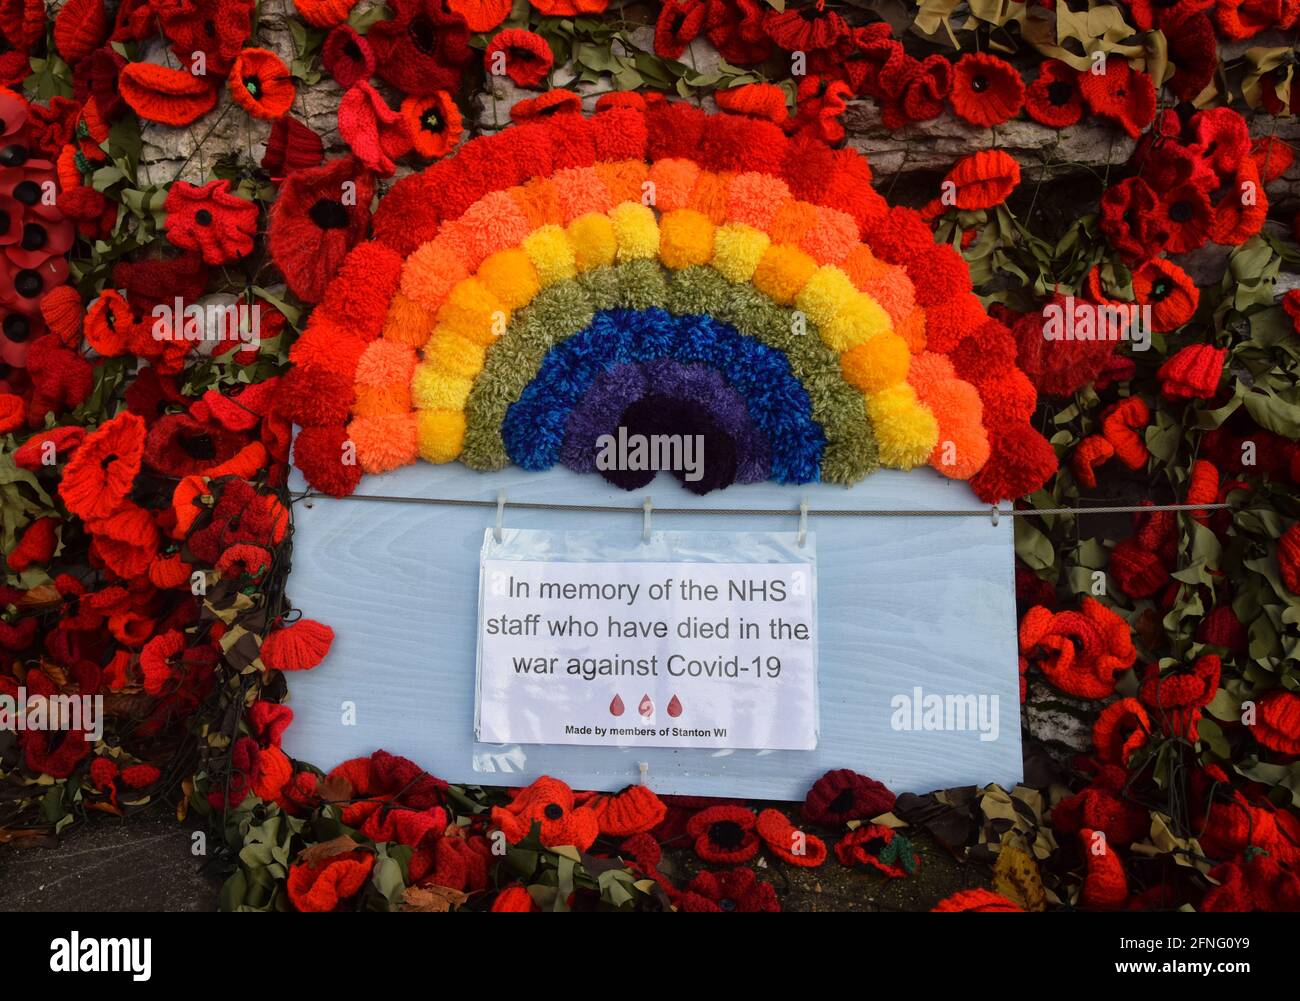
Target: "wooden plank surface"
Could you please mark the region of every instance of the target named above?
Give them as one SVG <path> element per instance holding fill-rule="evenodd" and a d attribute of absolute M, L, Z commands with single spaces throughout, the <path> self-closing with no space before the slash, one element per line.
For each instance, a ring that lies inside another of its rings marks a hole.
<path fill-rule="evenodd" d="M 338 637 L 321 666 L 288 679 L 295 718 L 285 737 L 286 752 L 324 768 L 380 748 L 411 758 L 447 781 L 520 786 L 545 773 L 561 777 L 577 788 L 617 789 L 639 780 L 644 761 L 650 785 L 659 792 L 796 800 L 828 768 L 849 767 L 879 779 L 898 792 L 1020 780 L 1021 762 L 1011 519 L 924 517 L 810 517 L 818 552 L 820 742 L 817 750 L 780 752 L 481 745 L 473 741 L 474 669 L 479 553 L 485 528 L 495 523 L 494 509 L 345 499 L 296 503 L 290 598 L 307 616 L 329 623 Z M 499 488 L 520 502 L 628 504 L 629 514 L 505 510 L 506 526 L 557 530 L 598 529 L 639 538 L 642 498 L 649 493 L 657 507 L 780 508 L 796 512 L 802 496 L 815 508 L 939 510 L 980 506 L 965 484 L 948 481 L 929 470 L 877 472 L 856 486 L 748 484 L 696 498 L 662 473 L 647 492 L 629 494 L 563 469 L 534 474 L 513 468 L 488 474 L 422 463 L 363 479 L 358 493 L 375 496 L 495 499 Z M 891 700 L 919 686 L 925 694 L 998 696 L 998 739 L 982 741 L 974 731 L 901 731 L 891 727 Z M 654 527 L 685 531 L 794 531 L 797 516 L 657 515 Z M 344 702 L 356 705 L 356 725 L 343 725 Z"/>

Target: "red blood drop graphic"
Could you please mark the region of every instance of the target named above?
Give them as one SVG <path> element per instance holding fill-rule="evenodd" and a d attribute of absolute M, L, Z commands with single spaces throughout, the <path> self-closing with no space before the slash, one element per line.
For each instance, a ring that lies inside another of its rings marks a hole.
<path fill-rule="evenodd" d="M 680 716 L 684 710 L 681 702 L 676 694 L 674 694 L 667 708 L 668 715 L 675 718 Z"/>
<path fill-rule="evenodd" d="M 643 695 L 639 705 L 639 711 L 642 716 L 647 718 L 654 714 L 654 705 L 648 693 Z"/>
<path fill-rule="evenodd" d="M 611 715 L 617 717 L 622 715 L 625 709 L 624 704 L 620 697 L 617 693 L 613 698 L 610 704 L 609 709 Z"/>

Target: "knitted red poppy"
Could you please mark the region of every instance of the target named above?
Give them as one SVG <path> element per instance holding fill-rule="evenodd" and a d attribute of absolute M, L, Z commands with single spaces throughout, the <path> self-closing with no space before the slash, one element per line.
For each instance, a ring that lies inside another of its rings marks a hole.
<path fill-rule="evenodd" d="M 916 64 L 915 72 L 907 75 L 905 85 L 899 93 L 896 105 L 902 117 L 909 122 L 929 121 L 940 116 L 951 93 L 953 73 L 953 64 L 941 55 L 933 54 Z M 888 123 L 894 119 L 892 102 L 885 102 L 882 117 Z"/>
<path fill-rule="evenodd" d="M 771 885 L 759 880 L 753 870 L 746 868 L 736 868 L 730 870 L 700 873 L 685 888 L 679 904 L 684 912 L 701 913 L 736 912 L 741 913 L 754 913 L 759 912 L 778 913 L 781 909 L 775 891 Z"/>
<path fill-rule="evenodd" d="M 459 87 L 462 71 L 472 54 L 468 44 L 470 32 L 463 18 L 446 7 L 444 0 L 392 0 L 393 18 L 372 25 L 366 36 L 374 52 L 377 72 L 382 79 L 407 95 L 427 95 L 439 90 L 454 91 Z"/>
<path fill-rule="evenodd" d="M 1041 63 L 1037 78 L 1027 88 L 1025 94 L 1025 112 L 1034 120 L 1049 127 L 1060 129 L 1076 124 L 1083 115 L 1083 102 L 1078 82 L 1079 73 L 1068 65 L 1058 60 L 1048 59 Z"/>
<path fill-rule="evenodd" d="M 1052 825 L 1063 834 L 1072 834 L 1085 827 L 1102 831 L 1110 842 L 1118 846 L 1127 846 L 1150 831 L 1150 817 L 1146 808 L 1125 798 L 1126 771 L 1121 767 L 1113 765 L 1101 768 L 1088 787 L 1076 794 L 1060 800 L 1053 808 L 1051 814 Z"/>
<path fill-rule="evenodd" d="M 327 28 L 340 24 L 347 18 L 351 10 L 355 6 L 356 0 L 295 0 L 294 9 L 303 20 L 316 27 Z"/>
<path fill-rule="evenodd" d="M 769 39 L 784 51 L 812 53 L 833 48 L 850 35 L 850 28 L 841 16 L 833 11 L 826 9 L 821 2 L 778 10 L 769 10 L 764 14 L 762 26 Z"/>
<path fill-rule="evenodd" d="M 649 831 L 658 825 L 665 817 L 667 808 L 663 801 L 648 787 L 635 785 L 613 794 L 598 794 L 584 803 L 596 816 L 600 833 L 619 837 L 623 837 Z"/>
<path fill-rule="evenodd" d="M 1157 373 L 1162 395 L 1168 400 L 1191 399 L 1211 399 L 1215 394 L 1222 376 L 1228 349 L 1205 344 L 1195 344 L 1181 349 L 1163 363 Z"/>
<path fill-rule="evenodd" d="M 352 157 L 344 157 L 328 161 L 320 167 L 297 171 L 287 177 L 271 210 L 268 237 L 268 245 L 272 258 L 295 295 L 308 302 L 318 301 L 349 250 L 362 238 L 369 223 L 370 203 L 374 192 L 372 176 Z"/>
<path fill-rule="evenodd" d="M 704 29 L 707 38 L 729 64 L 740 66 L 748 66 L 763 62 L 772 53 L 773 45 L 763 25 L 765 7 L 757 0 L 710 0 L 707 5 Z"/>
<path fill-rule="evenodd" d="M 1292 756 L 1300 755 L 1300 695 L 1284 689 L 1277 689 L 1267 693 L 1258 700 L 1256 718 L 1253 732 L 1257 741 L 1263 746 L 1279 753 Z"/>
<path fill-rule="evenodd" d="M 1110 186 L 1103 192 L 1100 202 L 1101 216 L 1098 225 L 1113 247 L 1122 255 L 1131 260 L 1143 260 L 1156 255 L 1164 248 L 1170 237 L 1170 230 L 1165 214 L 1159 211 L 1160 197 L 1153 188 L 1140 178 L 1131 177 Z"/>
<path fill-rule="evenodd" d="M 278 182 L 293 171 L 319 166 L 323 158 L 323 144 L 320 137 L 303 123 L 285 114 L 274 122 L 270 131 L 261 165 L 270 175 L 273 181 Z"/>
<path fill-rule="evenodd" d="M 274 630 L 268 634 L 261 644 L 260 657 L 266 667 L 281 671 L 310 669 L 318 665 L 328 653 L 334 638 L 334 632 L 329 626 L 313 620 L 304 619 Z"/>
<path fill-rule="evenodd" d="M 209 484 L 215 492 L 220 494 L 206 525 L 188 536 L 187 543 L 196 558 L 213 565 L 224 550 L 235 543 L 244 542 L 270 548 L 282 539 L 287 528 L 287 513 L 274 494 L 259 494 L 254 486 L 242 479 L 232 477 Z"/>
<path fill-rule="evenodd" d="M 748 115 L 781 124 L 789 118 L 786 91 L 773 84 L 746 84 L 738 87 L 727 88 L 715 92 L 714 97 L 720 109 L 736 114 Z"/>
<path fill-rule="evenodd" d="M 537 97 L 519 101 L 511 107 L 510 114 L 512 122 L 521 123 L 564 114 L 578 114 L 581 110 L 581 96 L 574 92 L 563 88 L 554 88 Z"/>
<path fill-rule="evenodd" d="M 231 69 L 227 82 L 232 99 L 252 117 L 272 121 L 279 118 L 289 110 L 296 95 L 296 88 L 288 68 L 275 52 L 258 48 L 247 48 L 240 51 Z"/>
<path fill-rule="evenodd" d="M 727 804 L 709 807 L 693 815 L 687 823 L 687 834 L 695 840 L 695 851 L 705 862 L 737 864 L 750 860 L 758 851 L 761 842 L 754 829 L 758 818 L 752 811 L 740 806 Z"/>
<path fill-rule="evenodd" d="M 1144 468 L 1150 455 L 1139 432 L 1145 429 L 1150 420 L 1150 409 L 1141 397 L 1134 396 L 1123 399 L 1102 411 L 1102 433 L 1114 448 L 1116 457 L 1130 469 L 1137 471 Z"/>
<path fill-rule="evenodd" d="M 504 807 L 493 807 L 491 814 L 492 823 L 502 831 L 510 843 L 515 844 L 526 837 L 534 823 L 539 825 L 542 844 L 548 847 L 571 845 L 582 851 L 588 850 L 599 833 L 599 823 L 595 811 L 583 806 L 574 806 L 573 792 L 565 782 L 544 776 L 516 794 L 511 803 Z"/>
<path fill-rule="evenodd" d="M 878 824 L 868 824 L 848 832 L 835 846 L 835 853 L 842 866 L 851 867 L 855 864 L 863 864 L 875 869 L 890 878 L 902 878 L 913 875 L 920 869 L 921 859 L 914 849 L 910 840 L 895 829 Z"/>
<path fill-rule="evenodd" d="M 203 53 L 203 75 L 217 83 L 227 75 L 251 31 L 253 0 L 183 0 L 183 2 L 169 2 L 152 4 L 173 52 L 180 61 L 186 74 L 198 72 L 198 65 L 194 58 L 196 53 Z M 146 38 L 153 34 L 152 28 L 145 23 Z"/>
<path fill-rule="evenodd" d="M 246 435 L 228 430 L 215 423 L 182 412 L 182 414 L 165 414 L 153 423 L 146 440 L 145 464 L 151 469 L 164 475 L 177 478 L 196 474 L 229 461 L 249 442 Z"/>
<path fill-rule="evenodd" d="M 810 789 L 803 804 L 802 815 L 805 821 L 825 827 L 834 828 L 842 827 L 851 820 L 867 820 L 894 809 L 895 795 L 881 783 L 848 769 L 828 770 Z"/>
<path fill-rule="evenodd" d="M 1071 468 L 1079 484 L 1087 489 L 1097 489 L 1096 469 L 1114 456 L 1114 447 L 1101 435 L 1090 435 L 1081 440 L 1075 448 L 1071 458 Z"/>
<path fill-rule="evenodd" d="M 1079 831 L 1079 842 L 1084 858 L 1086 869 L 1080 900 L 1084 907 L 1094 909 L 1109 910 L 1121 907 L 1128 898 L 1128 883 L 1121 859 L 1107 840 L 1092 829 L 1084 828 Z"/>
<path fill-rule="evenodd" d="M 1248 854 L 1237 860 L 1219 865 L 1207 874 L 1216 884 L 1204 896 L 1198 909 L 1203 912 L 1300 912 L 1300 874 L 1284 867 L 1275 859 L 1263 854 Z"/>
<path fill-rule="evenodd" d="M 1032 607 L 1021 620 L 1019 634 L 1021 655 L 1029 665 L 1041 669 L 1049 682 L 1058 689 L 1081 698 L 1105 699 L 1113 692 L 1116 675 L 1132 666 L 1136 657 L 1127 622 L 1091 597 L 1084 597 L 1079 611 L 1052 612 L 1043 606 Z"/>
<path fill-rule="evenodd" d="M 656 54 L 667 59 L 679 59 L 689 45 L 700 33 L 704 25 L 708 5 L 707 0 L 668 0 L 661 6 L 656 22 L 653 47 Z"/>
<path fill-rule="evenodd" d="M 1150 720 L 1143 705 L 1136 698 L 1123 698 L 1110 703 L 1102 710 L 1094 724 L 1092 734 L 1094 749 L 1099 760 L 1104 763 L 1127 766 L 1132 753 L 1146 743 L 1151 731 Z"/>
<path fill-rule="evenodd" d="M 258 208 L 255 204 L 232 193 L 229 180 L 218 179 L 199 187 L 184 181 L 176 181 L 170 187 L 164 205 L 167 215 L 165 227 L 168 240 L 179 248 L 199 251 L 205 263 L 212 265 L 224 264 L 242 257 L 251 252 L 257 231 Z"/>
<path fill-rule="evenodd" d="M 500 891 L 494 899 L 490 911 L 496 913 L 516 913 L 539 912 L 539 908 L 526 888 L 519 884 L 515 884 Z"/>
<path fill-rule="evenodd" d="M 1170 59 L 1176 70 L 1166 84 L 1176 97 L 1187 101 L 1194 100 L 1212 81 L 1219 62 L 1213 24 L 1205 13 L 1197 13 L 1182 22 L 1167 34 Z"/>
<path fill-rule="evenodd" d="M 374 75 L 375 69 L 375 57 L 369 42 L 349 24 L 341 24 L 332 30 L 326 39 L 322 49 L 322 62 L 326 70 L 337 83 L 346 90 L 353 85 Z"/>
<path fill-rule="evenodd" d="M 987 127 L 1003 123 L 1016 116 L 1023 106 L 1025 89 L 1020 76 L 1012 66 L 1000 58 L 987 53 L 971 53 L 961 57 L 954 67 L 950 99 L 953 109 L 958 116 L 975 125 Z"/>
<path fill-rule="evenodd" d="M 17 543 L 5 558 L 8 568 L 20 574 L 35 565 L 45 566 L 53 556 L 58 541 L 57 530 L 61 520 L 54 517 L 44 517 L 37 519 L 23 529 Z"/>
<path fill-rule="evenodd" d="M 1040 392 L 1050 395 L 1067 395 L 1094 380 L 1114 353 L 1116 341 L 1104 339 L 1089 340 L 1066 337 L 1069 310 L 1092 307 L 1076 299 L 1073 306 L 1059 292 L 1037 312 L 1022 314 L 1010 328 L 1016 343 L 1016 365 Z"/>
<path fill-rule="evenodd" d="M 70 66 L 74 66 L 102 44 L 109 32 L 109 23 L 103 0 L 69 0 L 59 10 L 54 20 L 53 31 L 54 42 L 59 53 Z"/>
<path fill-rule="evenodd" d="M 360 891 L 367 881 L 373 868 L 375 855 L 358 850 L 333 856 L 316 864 L 297 863 L 290 866 L 286 888 L 291 902 L 297 910 L 307 912 L 332 912 Z"/>
<path fill-rule="evenodd" d="M 391 176 L 396 168 L 395 160 L 406 154 L 412 147 L 412 139 L 406 120 L 400 112 L 389 107 L 382 97 L 369 83 L 361 82 L 351 87 L 344 95 L 338 109 L 339 136 L 348 144 L 359 163 L 380 176 Z"/>
<path fill-rule="evenodd" d="M 497 74 L 499 66 L 517 86 L 529 88 L 538 87 L 544 83 L 553 66 L 554 58 L 549 45 L 544 38 L 531 31 L 511 28 L 501 31 L 492 38 L 484 53 L 484 67 L 489 74 Z"/>
<path fill-rule="evenodd" d="M 1189 181 L 1163 191 L 1155 211 L 1161 228 L 1170 233 L 1164 247 L 1171 253 L 1182 253 L 1197 249 L 1204 244 L 1209 237 L 1214 223 L 1214 210 L 1207 187 L 1201 181 Z"/>
<path fill-rule="evenodd" d="M 125 503 L 142 464 L 145 436 L 145 422 L 130 412 L 123 412 L 88 435 L 66 466 L 59 485 L 59 494 L 69 512 L 85 520 L 109 517 Z"/>
<path fill-rule="evenodd" d="M 955 893 L 939 902 L 931 912 L 949 913 L 966 912 L 980 913 L 1023 912 L 1021 907 L 1007 898 L 990 890 L 979 888 L 973 888 Z"/>
<path fill-rule="evenodd" d="M 827 846 L 820 838 L 797 829 L 780 810 L 769 808 L 759 814 L 755 829 L 767 848 L 781 859 L 795 866 L 811 868 L 823 864 L 827 856 Z"/>
<path fill-rule="evenodd" d="M 1168 583 L 1171 576 L 1158 555 L 1143 547 L 1134 537 L 1119 541 L 1110 553 L 1108 568 L 1110 574 L 1123 593 L 1133 598 L 1146 598 L 1153 595 Z"/>
<path fill-rule="evenodd" d="M 176 127 L 191 124 L 214 107 L 217 100 L 217 91 L 212 76 L 195 76 L 185 71 L 153 63 L 133 62 L 123 67 L 119 80 L 120 91 L 123 99 L 140 118 Z"/>
<path fill-rule="evenodd" d="M 1152 330 L 1169 333 L 1188 322 L 1195 313 L 1199 300 L 1199 291 L 1189 275 L 1169 259 L 1155 258 L 1144 263 L 1132 273 L 1134 297 L 1137 303 L 1152 306 Z"/>
<path fill-rule="evenodd" d="M 114 289 L 104 289 L 86 311 L 83 332 L 87 342 L 96 353 L 105 358 L 123 354 L 127 349 L 128 336 L 134 319 L 128 302 Z"/>
<path fill-rule="evenodd" d="M 1093 113 L 1117 122 L 1135 140 L 1141 132 L 1154 119 L 1156 104 L 1155 89 L 1149 77 L 1132 69 L 1127 60 L 1113 56 L 1100 65 L 1101 72 L 1088 71 L 1079 75 L 1079 87 L 1085 101 Z"/>
<path fill-rule="evenodd" d="M 1218 689 L 1221 671 L 1221 660 L 1217 654 L 1202 654 L 1189 669 L 1179 668 L 1164 674 L 1155 663 L 1147 666 L 1139 692 L 1139 698 L 1147 708 L 1151 719 L 1159 723 L 1168 735 L 1182 737 L 1194 743 L 1198 738 L 1197 725 L 1202 708 L 1212 700 Z"/>

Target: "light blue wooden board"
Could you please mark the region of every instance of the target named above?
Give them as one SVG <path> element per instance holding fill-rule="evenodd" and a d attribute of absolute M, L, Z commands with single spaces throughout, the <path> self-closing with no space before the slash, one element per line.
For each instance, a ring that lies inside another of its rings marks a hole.
<path fill-rule="evenodd" d="M 578 788 L 612 790 L 640 780 L 639 762 L 648 764 L 648 784 L 661 793 L 798 800 L 827 769 L 848 767 L 877 778 L 897 792 L 921 792 L 963 784 L 1014 783 L 1022 779 L 1011 519 L 924 517 L 810 517 L 817 539 L 821 743 L 816 751 L 778 752 L 481 745 L 473 741 L 475 640 L 479 555 L 484 529 L 495 522 L 494 509 L 319 498 L 294 506 L 293 568 L 287 591 L 297 608 L 335 628 L 335 645 L 321 666 L 288 679 L 295 719 L 284 740 L 287 753 L 325 768 L 380 748 L 408 757 L 450 782 L 517 786 L 549 773 Z M 805 495 L 812 508 L 939 510 L 979 506 L 966 485 L 946 480 L 930 470 L 877 472 L 855 487 L 744 485 L 696 498 L 662 473 L 646 492 L 629 494 L 563 469 L 534 474 L 514 468 L 488 474 L 420 463 L 361 481 L 359 495 L 495 500 L 499 488 L 519 501 L 637 505 L 648 492 L 657 507 L 780 508 L 795 511 Z M 975 732 L 897 731 L 891 727 L 891 699 L 920 686 L 926 693 L 998 695 L 999 739 L 981 742 Z M 506 506 L 506 526 L 559 530 L 597 528 L 639 539 L 642 514 L 527 511 Z M 654 527 L 686 531 L 793 531 L 797 516 L 660 515 Z M 341 725 L 343 702 L 356 703 L 356 726 Z"/>

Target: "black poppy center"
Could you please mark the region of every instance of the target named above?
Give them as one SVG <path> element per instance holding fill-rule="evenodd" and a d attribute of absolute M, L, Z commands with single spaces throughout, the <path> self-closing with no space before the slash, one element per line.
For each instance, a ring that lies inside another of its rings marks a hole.
<path fill-rule="evenodd" d="M 15 143 L 6 146 L 0 150 L 0 164 L 7 166 L 19 166 L 25 163 L 28 158 L 28 151 L 26 147 L 20 144 Z"/>
<path fill-rule="evenodd" d="M 308 215 L 317 226 L 323 229 L 345 228 L 349 223 L 349 217 L 345 207 L 338 200 L 320 199 L 314 203 L 308 211 Z"/>
<path fill-rule="evenodd" d="M 13 342 L 24 342 L 30 334 L 30 323 L 25 316 L 15 313 L 4 318 L 3 325 L 3 330 L 6 337 Z"/>
<path fill-rule="evenodd" d="M 109 453 L 100 461 L 100 469 L 103 471 L 107 471 L 109 467 L 113 462 L 117 461 L 119 457 L 114 453 Z"/>
<path fill-rule="evenodd" d="M 422 116 L 421 121 L 423 128 L 431 132 L 438 133 L 444 130 L 444 122 L 437 108 L 431 106 Z"/>
<path fill-rule="evenodd" d="M 40 186 L 33 180 L 24 180 L 15 186 L 12 192 L 14 199 L 27 206 L 34 206 L 40 199 Z"/>
<path fill-rule="evenodd" d="M 1053 106 L 1062 107 L 1070 103 L 1073 96 L 1073 87 L 1069 82 L 1058 81 L 1047 85 L 1047 96 L 1049 101 Z"/>
<path fill-rule="evenodd" d="M 555 821 L 560 819 L 564 816 L 564 811 L 562 807 L 554 802 L 546 805 L 543 811 L 544 815 L 548 820 Z"/>
<path fill-rule="evenodd" d="M 349 38 L 344 44 L 342 48 L 343 54 L 349 59 L 356 62 L 364 62 L 364 57 L 359 47 L 354 40 Z"/>
<path fill-rule="evenodd" d="M 218 34 L 215 22 L 211 19 L 206 19 L 203 24 L 204 30 L 207 35 L 212 38 L 216 38 Z"/>
<path fill-rule="evenodd" d="M 190 457 L 197 460 L 208 460 L 214 458 L 216 454 L 216 449 L 212 437 L 205 433 L 178 436 L 178 444 L 182 451 Z"/>
<path fill-rule="evenodd" d="M 1193 216 L 1193 210 L 1191 204 L 1186 201 L 1181 201 L 1173 203 L 1169 210 L 1169 217 L 1174 221 L 1180 223 L 1187 223 Z"/>
<path fill-rule="evenodd" d="M 243 78 L 243 84 L 245 88 L 252 97 L 257 98 L 261 96 L 262 85 L 258 77 L 253 76 Z"/>
<path fill-rule="evenodd" d="M 1167 297 L 1173 290 L 1172 284 L 1161 278 L 1154 283 L 1151 290 L 1150 297 L 1153 301 L 1160 301 Z"/>
<path fill-rule="evenodd" d="M 407 32 L 414 46 L 423 54 L 431 54 L 434 50 L 436 36 L 433 21 L 426 15 L 422 14 L 412 18 L 407 27 Z"/>
<path fill-rule="evenodd" d="M 7 38 L 0 32 L 0 55 L 8 54 L 9 52 L 13 51 L 13 47 Z"/>
<path fill-rule="evenodd" d="M 727 912 L 734 912 L 737 908 L 737 904 L 735 900 L 731 898 L 722 898 L 717 903 L 720 909 Z"/>
<path fill-rule="evenodd" d="M 211 212 L 206 209 L 199 209 L 195 214 L 195 220 L 198 225 L 206 227 L 211 225 L 213 220 Z"/>
<path fill-rule="evenodd" d="M 738 822 L 728 820 L 715 822 L 709 826 L 709 841 L 725 849 L 735 849 L 741 846 L 745 837 L 745 831 Z"/>
<path fill-rule="evenodd" d="M 25 298 L 35 298 L 41 293 L 44 287 L 44 280 L 38 272 L 30 269 L 24 269 L 15 276 L 14 285 L 19 294 Z"/>
<path fill-rule="evenodd" d="M 828 805 L 828 811 L 834 814 L 840 814 L 847 813 L 853 806 L 855 798 L 852 788 L 844 788 Z"/>
<path fill-rule="evenodd" d="M 989 83 L 986 77 L 980 75 L 973 78 L 971 82 L 971 89 L 977 93 L 981 93 L 988 89 Z"/>
<path fill-rule="evenodd" d="M 29 223 L 24 226 L 22 238 L 22 245 L 23 249 L 31 251 L 39 250 L 45 246 L 48 239 L 48 235 L 44 227 L 35 223 Z"/>

